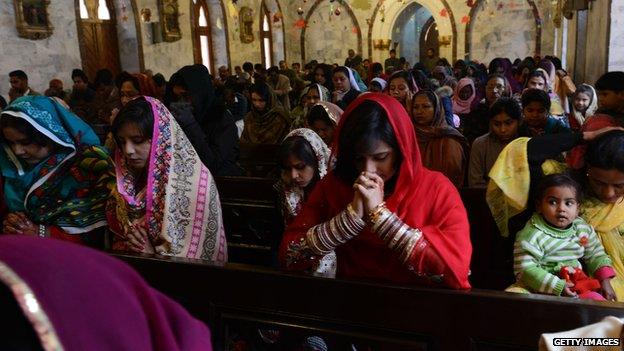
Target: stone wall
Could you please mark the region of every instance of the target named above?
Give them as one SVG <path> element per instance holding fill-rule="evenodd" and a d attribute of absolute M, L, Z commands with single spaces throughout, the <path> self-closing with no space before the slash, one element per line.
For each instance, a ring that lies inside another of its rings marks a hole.
<path fill-rule="evenodd" d="M 526 0 L 511 0 L 507 2 L 482 1 L 477 8 L 471 24 L 471 34 L 469 52 L 469 57 L 483 62 L 487 62 L 497 57 L 523 58 L 534 54 L 536 47 L 536 24 L 533 9 Z"/>
<path fill-rule="evenodd" d="M 611 11 L 611 25 L 609 49 L 609 58 L 608 67 L 609 71 L 624 71 L 624 0 L 612 0 Z"/>
<path fill-rule="evenodd" d="M 54 28 L 54 32 L 49 38 L 41 40 L 31 40 L 18 37 L 13 1 L 0 1 L 0 47 L 2 51 L 2 57 L 0 61 L 0 94 L 8 98 L 9 83 L 8 73 L 13 70 L 22 69 L 28 74 L 30 86 L 41 93 L 47 89 L 49 81 L 54 78 L 62 79 L 66 88 L 71 87 L 71 73 L 72 69 L 81 67 L 81 60 L 78 40 L 76 20 L 74 9 L 74 0 L 63 0 L 51 1 L 49 7 L 49 18 Z"/>

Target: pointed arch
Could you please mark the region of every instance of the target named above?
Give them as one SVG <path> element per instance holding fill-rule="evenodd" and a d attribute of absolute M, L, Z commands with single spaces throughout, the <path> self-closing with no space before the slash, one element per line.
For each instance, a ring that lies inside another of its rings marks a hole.
<path fill-rule="evenodd" d="M 306 62 L 306 39 L 305 41 L 306 35 L 307 24 L 312 16 L 324 0 L 316 0 L 307 13 L 305 19 L 306 26 L 303 27 L 301 33 L 300 38 L 301 52 L 302 62 Z M 343 7 L 347 14 L 350 18 L 353 23 L 354 27 L 357 32 L 357 52 L 361 54 L 363 49 L 362 44 L 362 32 L 356 16 L 355 15 L 352 9 L 347 2 L 343 2 Z"/>
<path fill-rule="evenodd" d="M 481 5 L 484 4 L 482 0 L 475 0 L 474 6 L 470 9 L 469 16 L 469 21 L 466 26 L 465 35 L 465 58 L 470 60 L 471 56 L 472 36 L 473 28 L 477 13 L 481 9 Z M 539 10 L 534 0 L 526 0 L 527 4 L 531 7 L 535 23 L 536 30 L 535 41 L 536 39 L 534 54 L 537 55 L 541 55 L 541 39 L 542 35 L 541 20 Z M 477 59 L 483 59 L 482 57 Z"/>
<path fill-rule="evenodd" d="M 451 48 L 450 55 L 453 61 L 456 60 L 457 54 L 457 25 L 454 14 L 447 0 L 413 0 L 397 4 L 402 7 L 411 5 L 409 4 L 416 2 L 431 12 L 435 21 L 441 28 L 440 35 L 451 35 Z M 368 52 L 370 57 L 373 58 L 373 34 L 377 25 L 377 31 L 379 31 L 380 22 L 383 22 L 377 19 L 379 12 L 384 4 L 384 0 L 379 0 L 373 12 L 368 28 Z M 394 20 L 388 22 L 390 22 L 389 30 L 391 30 L 394 24 Z M 396 16 L 402 11 L 402 8 L 394 11 Z M 438 9 L 444 10 L 445 14 L 443 17 Z M 389 2 L 385 2 L 387 6 Z M 391 35 L 387 35 L 388 39 Z M 384 36 L 382 39 L 387 39 Z"/>
<path fill-rule="evenodd" d="M 221 66 L 230 66 L 230 55 L 227 25 L 227 18 L 224 6 L 222 0 L 190 0 L 190 14 L 194 62 L 201 64 L 205 64 L 212 74 Z"/>

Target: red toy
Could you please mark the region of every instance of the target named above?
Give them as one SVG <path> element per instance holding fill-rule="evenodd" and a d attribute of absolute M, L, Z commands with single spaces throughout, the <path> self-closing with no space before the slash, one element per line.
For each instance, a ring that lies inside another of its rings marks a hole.
<path fill-rule="evenodd" d="M 575 285 L 570 289 L 577 293 L 580 298 L 604 301 L 605 299 L 600 293 L 601 289 L 601 285 L 598 280 L 588 277 L 581 268 L 575 268 L 571 266 L 563 266 L 559 273 L 559 277 L 567 282 L 573 283 Z"/>

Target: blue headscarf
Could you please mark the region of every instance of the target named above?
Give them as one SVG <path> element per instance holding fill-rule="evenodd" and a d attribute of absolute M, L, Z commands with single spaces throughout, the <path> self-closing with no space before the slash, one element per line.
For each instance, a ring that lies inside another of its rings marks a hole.
<path fill-rule="evenodd" d="M 11 212 L 25 212 L 35 222 L 41 224 L 56 224 L 70 234 L 87 232 L 97 227 L 106 225 L 104 209 L 104 205 L 114 181 L 112 162 L 107 153 L 99 146 L 100 142 L 94 131 L 81 119 L 52 98 L 41 96 L 24 96 L 11 103 L 0 115 L 0 120 L 8 116 L 23 119 L 39 132 L 47 137 L 55 144 L 56 148 L 46 159 L 34 166 L 29 166 L 17 157 L 9 146 L 4 141 L 0 150 L 0 170 L 4 179 L 4 190 L 5 200 Z"/>

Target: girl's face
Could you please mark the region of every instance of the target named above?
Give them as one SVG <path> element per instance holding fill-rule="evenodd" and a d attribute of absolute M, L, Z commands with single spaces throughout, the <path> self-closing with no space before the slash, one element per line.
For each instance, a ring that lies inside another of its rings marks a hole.
<path fill-rule="evenodd" d="M 324 70 L 320 68 L 317 68 L 315 71 L 315 82 L 322 85 L 325 85 L 326 81 Z"/>
<path fill-rule="evenodd" d="M 360 172 L 365 172 L 365 171 L 377 174 L 380 177 L 386 182 L 390 180 L 394 175 L 396 171 L 395 166 L 396 154 L 393 148 L 382 140 L 376 140 L 373 145 L 370 152 L 356 154 L 356 169 Z"/>
<path fill-rule="evenodd" d="M 624 195 L 624 173 L 616 169 L 609 170 L 593 167 L 589 167 L 587 175 L 589 186 L 594 196 L 595 196 L 601 201 L 608 204 L 612 204 L 620 201 Z"/>
<path fill-rule="evenodd" d="M 576 190 L 567 186 L 554 186 L 547 189 L 543 195 L 542 199 L 538 202 L 537 211 L 551 225 L 560 229 L 564 229 L 570 226 L 570 225 L 578 215 L 579 211 L 579 205 L 577 198 Z"/>
<path fill-rule="evenodd" d="M 122 152 L 128 167 L 133 174 L 138 175 L 142 173 L 145 169 L 149 160 L 152 140 L 144 137 L 143 134 L 139 128 L 135 123 L 127 123 L 122 125 L 115 136 L 119 148 Z"/>
<path fill-rule="evenodd" d="M 531 77 L 528 82 L 527 84 L 527 88 L 543 90 L 545 90 L 546 86 L 546 83 L 543 77 Z"/>
<path fill-rule="evenodd" d="M 314 177 L 315 172 L 314 168 L 306 164 L 301 160 L 295 156 L 291 154 L 286 161 L 284 168 L 282 168 L 281 174 L 283 181 L 287 184 L 291 186 L 296 186 L 302 188 L 307 187 L 311 182 Z"/>
<path fill-rule="evenodd" d="M 48 158 L 53 152 L 53 146 L 42 146 L 32 141 L 28 137 L 12 127 L 5 127 L 2 131 L 5 140 L 15 155 L 21 160 L 27 164 L 33 166 L 38 164 Z"/>
<path fill-rule="evenodd" d="M 591 99 L 589 95 L 585 93 L 578 93 L 576 94 L 575 94 L 573 103 L 576 110 L 583 113 L 586 111 L 589 106 L 591 102 Z"/>
<path fill-rule="evenodd" d="M 473 93 L 473 89 L 472 86 L 468 85 L 467 85 L 460 89 L 460 90 L 458 94 L 459 95 L 459 99 L 463 100 L 467 100 L 471 97 Z"/>
<path fill-rule="evenodd" d="M 435 108 L 434 106 L 426 95 L 418 95 L 414 100 L 412 107 L 412 115 L 414 123 L 418 126 L 426 127 L 430 126 L 433 120 L 434 116 Z"/>
<path fill-rule="evenodd" d="M 347 92 L 351 88 L 349 80 L 349 77 L 343 72 L 335 72 L 333 76 L 333 82 L 335 90 L 343 92 Z"/>
<path fill-rule="evenodd" d="M 305 105 L 309 107 L 313 106 L 321 100 L 318 89 L 315 87 L 309 89 L 308 93 L 306 94 Z"/>
<path fill-rule="evenodd" d="M 524 118 L 527 124 L 531 127 L 543 127 L 546 123 L 548 116 L 548 112 L 542 103 L 535 101 L 533 101 L 523 108 L 523 112 Z"/>
<path fill-rule="evenodd" d="M 310 128 L 320 136 L 327 146 L 331 146 L 333 139 L 335 128 L 335 126 L 327 123 L 321 119 L 317 119 L 311 124 Z"/>
<path fill-rule="evenodd" d="M 506 87 L 505 82 L 502 78 L 498 77 L 491 79 L 487 82 L 486 87 L 486 100 L 489 105 L 492 105 L 498 98 L 502 97 L 505 92 Z"/>
<path fill-rule="evenodd" d="M 409 91 L 409 87 L 405 79 L 401 78 L 396 78 L 391 80 L 389 86 L 389 94 L 400 102 L 400 103 L 405 104 L 407 95 Z"/>
<path fill-rule="evenodd" d="M 263 112 L 266 108 L 266 101 L 258 94 L 254 92 L 251 93 L 251 98 L 252 104 L 255 110 L 259 112 Z"/>

